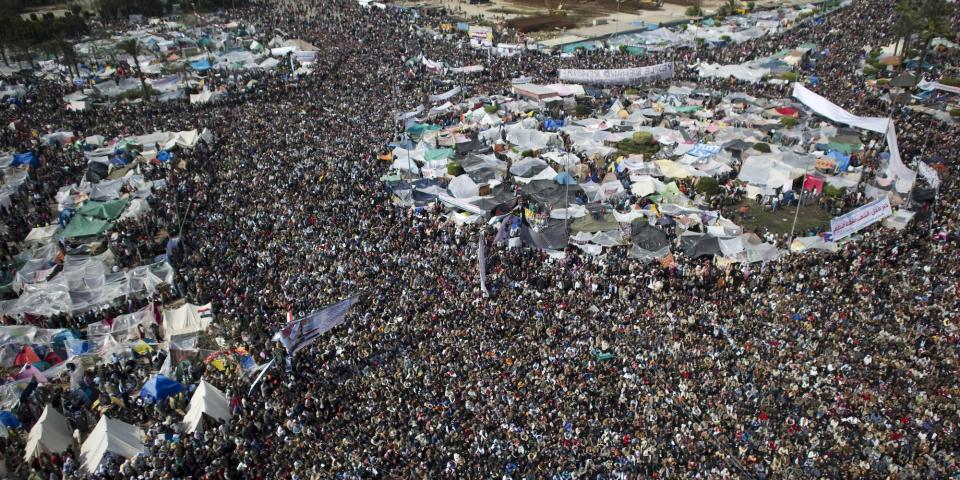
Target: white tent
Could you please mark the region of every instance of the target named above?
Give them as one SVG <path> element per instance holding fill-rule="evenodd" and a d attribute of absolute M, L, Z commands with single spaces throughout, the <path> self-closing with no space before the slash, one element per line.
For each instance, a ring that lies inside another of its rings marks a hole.
<path fill-rule="evenodd" d="M 140 428 L 115 419 L 110 419 L 104 415 L 81 446 L 81 456 L 83 467 L 92 474 L 97 468 L 107 452 L 126 458 L 130 458 L 144 452 L 144 446 L 141 440 L 143 433 Z"/>
<path fill-rule="evenodd" d="M 201 380 L 199 385 L 194 393 L 189 404 L 188 409 L 183 421 L 185 429 L 187 433 L 192 433 L 199 430 L 203 431 L 203 419 L 204 415 L 213 419 L 227 421 L 231 418 L 231 414 L 228 401 L 224 393 L 204 380 Z"/>
<path fill-rule="evenodd" d="M 164 328 L 166 336 L 165 339 L 169 340 L 173 337 L 183 335 L 190 335 L 206 331 L 212 321 L 212 313 L 211 304 L 200 306 L 187 303 L 177 308 L 163 311 L 163 318 Z"/>
<path fill-rule="evenodd" d="M 39 454 L 64 452 L 73 444 L 72 430 L 66 418 L 56 410 L 48 404 L 45 408 L 36 424 L 30 429 L 27 439 L 25 459 L 28 463 Z"/>

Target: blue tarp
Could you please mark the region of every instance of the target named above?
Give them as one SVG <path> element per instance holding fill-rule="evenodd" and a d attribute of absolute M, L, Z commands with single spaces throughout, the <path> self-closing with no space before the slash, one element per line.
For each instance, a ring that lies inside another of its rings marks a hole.
<path fill-rule="evenodd" d="M 156 402 L 186 390 L 184 385 L 163 375 L 157 375 L 146 382 L 140 392 L 140 397 L 148 399 L 152 402 Z"/>
<path fill-rule="evenodd" d="M 171 158 L 171 154 L 169 151 L 165 150 L 161 150 L 157 155 L 156 159 L 162 162 L 167 162 L 172 159 Z"/>
<path fill-rule="evenodd" d="M 850 160 L 850 156 L 838 151 L 829 151 L 829 156 L 835 159 L 837 163 L 838 168 L 842 171 L 846 171 L 849 166 Z"/>
<path fill-rule="evenodd" d="M 564 126 L 564 120 L 560 119 L 556 120 L 548 118 L 544 122 L 544 130 L 552 132 L 552 131 L 556 131 L 560 128 Z"/>
<path fill-rule="evenodd" d="M 38 160 L 36 154 L 32 152 L 14 153 L 13 159 L 10 165 L 13 167 L 18 167 L 24 165 L 29 165 L 33 167 L 38 165 Z"/>
<path fill-rule="evenodd" d="M 569 173 L 565 171 L 558 174 L 553 178 L 555 182 L 561 185 L 576 185 L 577 183 Z"/>
<path fill-rule="evenodd" d="M 697 143 L 691 150 L 687 152 L 690 155 L 695 157 L 702 158 L 708 157 L 717 154 L 721 150 L 722 146 L 718 145 L 710 145 L 701 143 Z"/>
<path fill-rule="evenodd" d="M 205 71 L 211 69 L 211 63 L 206 59 L 192 62 L 191 61 L 190 65 L 193 70 L 200 71 Z"/>

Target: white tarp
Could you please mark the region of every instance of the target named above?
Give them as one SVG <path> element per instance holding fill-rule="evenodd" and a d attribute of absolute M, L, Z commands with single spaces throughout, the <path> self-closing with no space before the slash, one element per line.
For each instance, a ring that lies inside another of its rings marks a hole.
<path fill-rule="evenodd" d="M 228 400 L 223 392 L 218 389 L 204 380 L 201 380 L 191 399 L 186 413 L 183 420 L 184 428 L 187 433 L 192 433 L 203 430 L 203 420 L 204 416 L 217 420 L 227 421 L 231 418 L 231 414 Z"/>
<path fill-rule="evenodd" d="M 144 452 L 144 446 L 141 440 L 143 433 L 140 428 L 115 419 L 111 419 L 103 415 L 96 426 L 81 446 L 81 457 L 84 468 L 90 473 L 94 473 L 107 452 L 126 458 L 130 458 Z"/>
<path fill-rule="evenodd" d="M 845 214 L 831 220 L 831 229 L 832 233 L 831 240 L 836 241 L 846 237 L 887 217 L 893 214 L 892 209 L 888 196 L 860 207 Z"/>
<path fill-rule="evenodd" d="M 559 69 L 558 74 L 560 80 L 569 82 L 585 84 L 627 84 L 671 78 L 674 72 L 674 67 L 672 63 L 664 63 L 643 67 L 616 69 Z"/>
<path fill-rule="evenodd" d="M 903 162 L 900 155 L 894 123 L 889 118 L 877 117 L 860 117 L 852 114 L 821 96 L 811 91 L 798 83 L 794 83 L 793 96 L 817 113 L 835 122 L 845 124 L 886 135 L 890 157 L 886 172 L 889 177 L 896 179 L 896 189 L 902 193 L 909 191 L 916 179 L 916 172 L 908 168 Z"/>
<path fill-rule="evenodd" d="M 67 419 L 50 405 L 48 404 L 37 421 L 31 429 L 27 438 L 25 460 L 30 463 L 37 455 L 63 452 L 73 445 L 72 429 Z"/>

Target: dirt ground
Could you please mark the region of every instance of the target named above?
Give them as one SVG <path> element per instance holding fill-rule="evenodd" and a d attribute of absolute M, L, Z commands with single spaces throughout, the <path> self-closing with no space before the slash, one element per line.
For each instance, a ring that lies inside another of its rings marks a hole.
<path fill-rule="evenodd" d="M 815 205 L 803 206 L 797 214 L 796 205 L 778 209 L 775 213 L 764 209 L 751 200 L 746 200 L 737 206 L 724 208 L 724 214 L 733 221 L 743 226 L 744 230 L 753 230 L 758 227 L 780 234 L 789 235 L 794 216 L 797 215 L 797 221 L 795 229 L 795 236 L 805 236 L 809 230 L 814 230 L 820 227 L 829 228 L 831 214 Z M 748 209 L 745 218 L 740 216 L 739 209 L 745 205 Z"/>
<path fill-rule="evenodd" d="M 660 8 L 653 10 L 638 8 L 637 3 L 642 0 L 624 0 L 619 3 L 615 0 L 496 0 L 480 5 L 471 5 L 468 0 L 394 0 L 401 4 L 410 5 L 442 5 L 468 21 L 496 24 L 502 24 L 517 18 L 536 17 L 565 13 L 570 21 L 565 24 L 545 22 L 547 28 L 527 34 L 532 40 L 541 41 L 563 37 L 567 39 L 587 39 L 636 29 L 644 23 L 662 23 L 692 19 L 685 13 L 690 0 L 667 0 Z M 772 7 L 797 3 L 803 3 L 808 0 L 761 0 L 756 2 L 757 6 Z M 724 0 L 702 0 L 702 7 L 708 13 L 716 12 Z"/>

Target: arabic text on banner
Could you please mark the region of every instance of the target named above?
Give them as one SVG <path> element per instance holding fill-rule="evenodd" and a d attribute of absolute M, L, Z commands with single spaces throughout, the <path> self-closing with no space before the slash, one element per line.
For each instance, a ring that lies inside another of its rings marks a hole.
<path fill-rule="evenodd" d="M 669 78 L 673 78 L 674 68 L 673 63 L 663 63 L 651 66 L 620 69 L 559 69 L 559 79 L 565 82 L 591 84 L 628 84 Z"/>
<path fill-rule="evenodd" d="M 832 241 L 837 241 L 859 231 L 876 222 L 892 215 L 892 208 L 889 201 L 889 197 L 884 197 L 831 220 Z"/>

